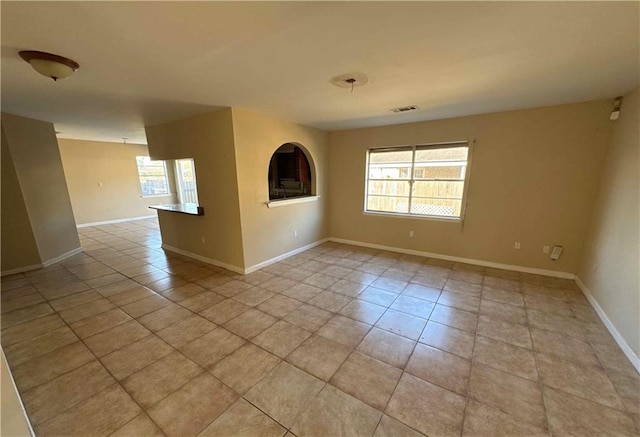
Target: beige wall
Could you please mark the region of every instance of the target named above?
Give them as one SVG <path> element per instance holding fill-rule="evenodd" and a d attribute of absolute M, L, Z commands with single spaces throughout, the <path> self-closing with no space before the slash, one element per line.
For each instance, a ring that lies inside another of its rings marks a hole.
<path fill-rule="evenodd" d="M 607 155 L 599 191 L 595 197 L 595 208 L 586 241 L 585 253 L 578 271 L 578 276 L 599 304 L 618 331 L 634 351 L 640 357 L 640 259 L 639 255 L 640 239 L 640 179 L 639 175 L 640 155 L 640 92 L 637 88 L 625 97 L 622 110 L 619 120 L 613 123 L 614 131 L 612 143 Z"/>
<path fill-rule="evenodd" d="M 326 195 L 327 191 L 327 133 L 246 110 L 231 108 L 187 119 L 146 128 L 150 154 L 155 159 L 172 159 L 193 157 L 195 162 L 199 202 L 206 214 L 202 217 L 160 211 L 159 216 L 163 242 L 170 246 L 243 269 L 248 268 L 327 237 Z M 284 206 L 277 208 L 267 208 L 268 196 L 268 169 L 271 156 L 279 146 L 289 142 L 297 143 L 307 150 L 314 164 L 315 191 L 320 197 L 318 201 Z"/>
<path fill-rule="evenodd" d="M 586 103 L 491 114 L 427 122 L 334 132 L 330 134 L 329 210 L 331 236 L 346 239 L 401 248 L 520 266 L 564 272 L 575 272 L 583 249 L 583 240 L 607 146 L 610 141 L 612 127 L 608 120 L 612 101 L 598 101 Z M 460 223 L 420 219 L 363 215 L 366 149 L 371 147 L 418 144 L 469 139 L 477 139 L 473 154 L 466 217 L 463 229 Z M 542 251 L 542 245 L 564 245 L 564 252 L 558 261 L 552 261 Z M 521 251 L 514 250 L 514 241 L 521 241 Z M 409 230 L 414 230 L 414 238 L 409 238 Z"/>
<path fill-rule="evenodd" d="M 327 237 L 328 233 L 326 209 L 328 180 L 327 145 L 328 136 L 326 132 L 281 120 L 251 111 L 233 108 L 233 126 L 237 167 L 237 181 L 239 194 L 244 250 L 244 265 L 248 268 Z M 297 143 L 305 149 L 313 162 L 312 170 L 318 201 L 293 204 L 269 209 L 265 204 L 269 201 L 268 184 L 268 169 L 271 158 L 276 149 L 286 143 Z M 293 237 L 296 230 L 298 237 Z"/>
<path fill-rule="evenodd" d="M 154 215 L 155 211 L 148 208 L 150 204 L 173 203 L 176 199 L 175 184 L 171 184 L 171 195 L 166 196 L 142 197 L 135 157 L 149 155 L 147 146 L 143 145 L 60 139 L 58 142 L 76 223 L 81 224 Z M 168 179 L 173 182 L 172 173 Z M 167 170 L 172 170 L 169 164 Z"/>
<path fill-rule="evenodd" d="M 79 248 L 80 245 L 55 134 L 53 124 L 45 122 L 3 113 L 2 118 L 2 126 L 7 144 L 21 189 L 34 236 L 42 262 L 46 262 Z"/>
<path fill-rule="evenodd" d="M 240 215 L 231 113 L 231 109 L 222 109 L 211 113 L 160 125 L 145 127 L 150 155 L 154 159 L 163 159 L 194 158 L 196 174 L 199 203 L 205 210 L 205 216 L 194 216 L 177 213 L 159 211 L 159 219 L 163 242 L 167 245 L 227 264 L 238 267 L 243 267 L 242 236 L 240 226 Z"/>
<path fill-rule="evenodd" d="M 1 145 L 1 215 L 0 220 L 1 228 L 0 233 L 1 243 L 1 271 L 5 272 L 23 267 L 39 265 L 41 262 L 22 193 L 9 150 L 7 146 L 3 127 Z"/>

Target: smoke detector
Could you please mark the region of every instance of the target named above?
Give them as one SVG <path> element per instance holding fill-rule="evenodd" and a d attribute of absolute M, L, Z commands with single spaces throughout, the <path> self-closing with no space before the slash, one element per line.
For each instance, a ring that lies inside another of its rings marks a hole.
<path fill-rule="evenodd" d="M 368 78 L 366 74 L 362 73 L 348 73 L 332 78 L 330 81 L 332 84 L 341 88 L 351 89 L 353 91 L 354 87 L 358 87 L 366 85 L 368 82 Z"/>
<path fill-rule="evenodd" d="M 416 105 L 409 105 L 411 106 L 407 106 L 395 108 L 391 109 L 392 112 L 397 113 L 412 111 L 418 110 L 420 108 Z"/>

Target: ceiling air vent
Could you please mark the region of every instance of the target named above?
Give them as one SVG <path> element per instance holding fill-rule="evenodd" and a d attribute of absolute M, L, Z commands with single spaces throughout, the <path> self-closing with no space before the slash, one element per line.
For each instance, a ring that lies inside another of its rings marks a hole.
<path fill-rule="evenodd" d="M 392 109 L 391 110 L 392 112 L 397 113 L 412 111 L 420 109 L 419 108 L 419 107 L 415 105 L 409 105 L 411 106 L 400 107 Z"/>

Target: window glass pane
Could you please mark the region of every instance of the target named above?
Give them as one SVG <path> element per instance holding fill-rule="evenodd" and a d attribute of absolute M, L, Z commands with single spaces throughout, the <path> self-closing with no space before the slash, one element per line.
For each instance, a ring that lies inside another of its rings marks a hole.
<path fill-rule="evenodd" d="M 152 161 L 149 157 L 143 156 L 138 156 L 136 159 L 138 169 L 139 179 L 143 196 L 164 195 L 169 195 L 169 190 L 164 161 Z"/>
<path fill-rule="evenodd" d="M 176 166 L 179 190 L 180 190 L 180 201 L 183 203 L 192 203 L 197 204 L 198 202 L 194 163 L 193 159 L 182 159 L 180 160 L 176 160 Z"/>
<path fill-rule="evenodd" d="M 371 211 L 375 211 L 399 213 L 407 213 L 408 209 L 409 201 L 408 197 L 396 197 L 374 196 L 371 195 L 367 197 L 367 209 Z"/>
<path fill-rule="evenodd" d="M 420 149 L 416 150 L 414 175 L 414 179 L 458 179 L 463 180 L 465 176 L 468 151 L 468 147 L 451 147 L 439 149 Z"/>
<path fill-rule="evenodd" d="M 462 145 L 449 145 L 417 146 L 409 151 L 406 147 L 395 149 L 381 149 L 369 151 L 369 169 L 368 167 L 366 210 L 427 216 L 454 217 L 461 217 L 465 187 L 465 181 L 469 148 L 466 143 Z"/>
<path fill-rule="evenodd" d="M 399 196 L 408 197 L 409 193 L 410 186 L 409 181 L 376 180 L 374 181 L 369 181 L 368 186 L 368 194 L 372 195 Z"/>
<path fill-rule="evenodd" d="M 369 178 L 374 179 L 409 179 L 411 176 L 412 154 L 412 150 L 404 150 L 402 151 L 371 151 L 369 155 Z"/>
<path fill-rule="evenodd" d="M 422 162 L 447 161 L 467 161 L 468 151 L 468 147 L 463 147 L 432 148 L 422 149 L 417 149 L 416 152 L 415 163 Z"/>
<path fill-rule="evenodd" d="M 414 170 L 414 179 L 451 179 L 464 180 L 466 169 L 466 162 L 460 162 L 453 165 L 433 165 L 433 163 L 416 163 L 416 166 Z M 451 162 L 446 164 L 452 164 Z"/>
<path fill-rule="evenodd" d="M 452 217 L 459 217 L 461 213 L 461 200 L 441 199 L 418 198 L 414 197 L 412 200 L 411 213 L 413 214 Z"/>
<path fill-rule="evenodd" d="M 464 181 L 415 181 L 412 195 L 413 194 L 414 198 L 438 198 L 461 199 L 463 195 Z"/>

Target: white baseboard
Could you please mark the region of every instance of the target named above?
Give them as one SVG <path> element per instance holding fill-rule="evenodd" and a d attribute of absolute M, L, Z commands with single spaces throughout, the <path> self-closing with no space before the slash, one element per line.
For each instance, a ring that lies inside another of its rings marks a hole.
<path fill-rule="evenodd" d="M 82 247 L 77 247 L 79 248 L 74 249 L 54 258 L 43 262 L 42 265 L 43 267 L 47 267 L 52 265 L 63 260 L 73 256 L 84 251 Z"/>
<path fill-rule="evenodd" d="M 84 251 L 81 246 L 52 259 L 43 262 L 38 264 L 20 267 L 15 269 L 8 270 L 0 272 L 0 276 L 8 276 L 14 274 L 22 273 L 40 269 L 50 266 L 54 264 Z"/>
<path fill-rule="evenodd" d="M 20 273 L 22 273 L 34 270 L 40 269 L 44 267 L 43 264 L 37 264 L 33 265 L 25 266 L 9 270 L 2 271 L 0 274 L 2 277 Z"/>
<path fill-rule="evenodd" d="M 285 253 L 255 265 L 249 267 L 244 269 L 246 274 L 259 270 L 273 264 L 307 250 L 329 241 L 329 238 L 325 238 Z"/>
<path fill-rule="evenodd" d="M 101 225 L 113 224 L 131 221 L 140 220 L 151 218 L 156 218 L 158 214 L 153 214 L 155 215 L 140 216 L 128 218 L 110 220 L 94 222 L 89 223 L 77 224 L 77 228 L 82 228 Z"/>
<path fill-rule="evenodd" d="M 513 271 L 536 274 L 552 277 L 567 279 L 575 279 L 575 274 L 520 266 L 497 263 L 474 259 L 465 258 L 434 253 L 413 250 L 343 239 L 330 237 L 312 243 L 246 268 L 231 265 L 190 252 L 167 245 L 163 243 L 162 247 L 170 251 L 184 255 L 211 264 L 216 265 L 241 274 L 248 274 L 319 245 L 328 241 L 395 252 L 400 253 L 458 262 Z"/>
<path fill-rule="evenodd" d="M 584 283 L 576 275 L 576 282 L 579 287 L 609 332 L 635 368 L 640 374 L 640 359 L 619 332 Z"/>
<path fill-rule="evenodd" d="M 187 256 L 206 263 L 218 266 L 237 273 L 245 275 L 261 269 L 275 263 L 329 241 L 328 237 L 327 239 L 319 240 L 294 250 L 288 252 L 247 268 L 243 268 L 238 266 L 228 264 L 223 262 L 174 247 L 163 243 L 162 248 L 182 255 Z"/>
<path fill-rule="evenodd" d="M 514 265 L 498 263 L 475 259 L 446 255 L 435 253 L 400 248 L 344 239 L 331 237 L 329 240 L 334 242 L 390 251 L 398 253 L 420 256 L 475 265 L 500 269 L 540 275 L 565 279 L 575 279 L 575 273 L 562 272 Z"/>
<path fill-rule="evenodd" d="M 229 264 L 210 258 L 191 252 L 174 247 L 163 243 L 161 247 L 166 250 L 176 253 L 210 264 L 241 274 L 245 275 L 245 269 L 241 268 L 241 267 Z"/>

